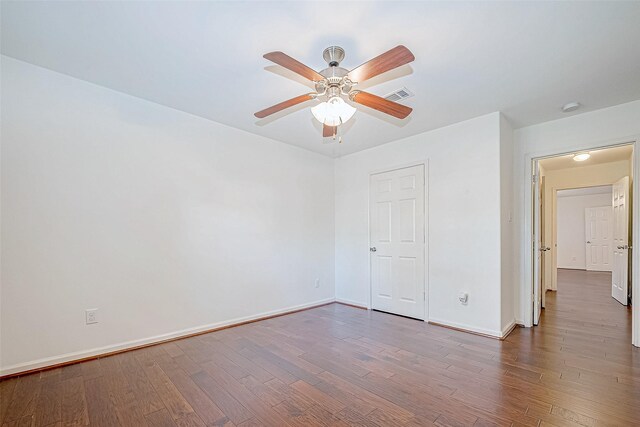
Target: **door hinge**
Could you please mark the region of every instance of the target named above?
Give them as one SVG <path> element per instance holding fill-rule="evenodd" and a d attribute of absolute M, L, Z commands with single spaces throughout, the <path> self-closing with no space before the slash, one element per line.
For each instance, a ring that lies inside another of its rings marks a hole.
<path fill-rule="evenodd" d="M 539 175 L 535 174 L 533 175 L 532 176 L 532 181 L 533 183 L 537 183 L 539 178 Z"/>

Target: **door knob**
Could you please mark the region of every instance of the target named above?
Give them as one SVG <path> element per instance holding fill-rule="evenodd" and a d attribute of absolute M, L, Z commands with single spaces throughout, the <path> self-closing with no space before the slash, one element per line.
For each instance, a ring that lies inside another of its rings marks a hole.
<path fill-rule="evenodd" d="M 589 241 L 585 242 L 588 244 L 591 244 L 591 242 Z"/>
<path fill-rule="evenodd" d="M 375 252 L 377 251 L 376 247 L 370 247 L 370 252 Z"/>

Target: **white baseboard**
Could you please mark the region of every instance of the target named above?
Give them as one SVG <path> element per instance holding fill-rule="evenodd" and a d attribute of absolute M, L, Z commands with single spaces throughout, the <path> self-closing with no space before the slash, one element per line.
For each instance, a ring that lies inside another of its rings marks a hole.
<path fill-rule="evenodd" d="M 517 323 L 515 319 L 514 319 L 502 329 L 502 332 L 500 338 L 503 339 L 509 334 L 510 334 L 512 330 L 516 327 Z"/>
<path fill-rule="evenodd" d="M 360 307 L 366 309 L 368 309 L 368 304 L 362 302 L 341 298 L 337 298 L 336 296 L 335 302 L 353 306 Z"/>
<path fill-rule="evenodd" d="M 453 322 L 430 317 L 428 321 L 435 324 L 449 327 L 488 336 L 500 339 L 503 337 L 502 331 L 486 329 L 462 323 Z"/>
<path fill-rule="evenodd" d="M 178 338 L 207 331 L 269 317 L 288 313 L 333 302 L 336 302 L 335 298 L 329 298 L 321 300 L 257 314 L 190 328 L 154 336 L 120 343 L 56 356 L 49 357 L 4 367 L 0 368 L 0 377 L 6 376 L 66 363 L 112 353 Z"/>

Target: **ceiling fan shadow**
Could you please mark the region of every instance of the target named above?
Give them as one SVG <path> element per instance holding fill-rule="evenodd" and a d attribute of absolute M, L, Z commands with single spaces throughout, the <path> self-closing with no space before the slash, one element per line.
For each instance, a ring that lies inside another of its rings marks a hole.
<path fill-rule="evenodd" d="M 387 114 L 380 112 L 376 110 L 363 105 L 359 105 L 358 109 L 364 113 L 365 113 L 380 120 L 384 121 L 397 127 L 401 128 L 405 126 L 411 122 L 412 118 L 413 117 L 409 116 L 404 119 L 399 119 Z"/>
<path fill-rule="evenodd" d="M 292 113 L 308 108 L 311 105 L 307 102 L 312 101 L 311 99 L 308 101 L 306 101 L 291 107 L 285 109 L 258 120 L 254 123 L 258 126 L 264 126 Z"/>
<path fill-rule="evenodd" d="M 358 90 L 362 90 L 403 77 L 413 74 L 413 68 L 408 64 L 402 66 L 379 75 L 358 84 L 357 87 Z"/>
<path fill-rule="evenodd" d="M 264 70 L 278 75 L 297 82 L 305 86 L 315 89 L 315 84 L 311 81 L 281 66 L 277 65 L 270 65 L 265 67 L 264 66 Z"/>

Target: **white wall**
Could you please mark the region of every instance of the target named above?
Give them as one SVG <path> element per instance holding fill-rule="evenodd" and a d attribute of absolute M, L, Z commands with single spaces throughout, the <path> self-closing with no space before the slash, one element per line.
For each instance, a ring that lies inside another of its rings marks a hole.
<path fill-rule="evenodd" d="M 428 160 L 428 236 L 429 260 L 427 268 L 429 320 L 495 335 L 501 335 L 501 220 L 502 216 L 500 172 L 500 113 L 495 113 L 335 159 L 336 256 L 336 299 L 364 305 L 369 305 L 370 291 L 368 217 L 369 174 L 374 171 L 387 170 L 414 162 Z M 469 292 L 469 302 L 466 306 L 459 303 L 458 294 L 462 291 Z"/>
<path fill-rule="evenodd" d="M 529 214 L 530 202 L 527 198 L 527 188 L 530 184 L 530 167 L 527 163 L 527 158 L 545 155 L 557 152 L 569 152 L 606 145 L 607 143 L 632 141 L 640 137 L 640 100 L 608 108 L 571 116 L 567 118 L 518 129 L 514 133 L 514 171 L 516 179 L 514 189 L 515 213 L 514 217 L 515 237 L 514 255 L 517 261 L 514 265 L 520 285 L 516 288 L 517 294 L 516 318 L 518 322 L 529 323 L 524 320 L 531 317 L 526 295 L 531 293 L 530 273 L 527 264 L 525 248 L 530 244 L 525 219 Z"/>
<path fill-rule="evenodd" d="M 607 194 L 595 194 L 568 196 L 562 196 L 558 193 L 557 202 L 557 268 L 579 269 L 586 270 L 586 252 L 585 209 L 592 207 L 611 206 L 612 201 L 611 191 Z"/>
<path fill-rule="evenodd" d="M 285 309 L 334 300 L 334 220 L 333 163 L 331 159 L 5 57 L 2 61 L 1 233 L 2 279 L 2 374 L 85 355 L 176 333 Z M 99 324 L 84 325 L 84 309 L 99 308 Z M 319 277 L 321 285 L 317 290 L 313 283 Z"/>

